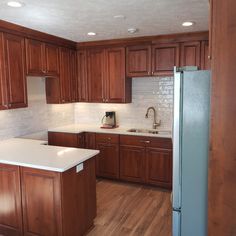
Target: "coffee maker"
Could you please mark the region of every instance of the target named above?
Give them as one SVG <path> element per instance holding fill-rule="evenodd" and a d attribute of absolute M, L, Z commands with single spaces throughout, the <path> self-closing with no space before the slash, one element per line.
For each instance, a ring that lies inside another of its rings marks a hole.
<path fill-rule="evenodd" d="M 110 129 L 115 128 L 117 127 L 116 120 L 116 116 L 115 111 L 108 111 L 106 112 L 105 113 L 105 114 L 102 119 L 102 123 L 101 121 L 102 125 L 101 128 L 105 128 Z"/>

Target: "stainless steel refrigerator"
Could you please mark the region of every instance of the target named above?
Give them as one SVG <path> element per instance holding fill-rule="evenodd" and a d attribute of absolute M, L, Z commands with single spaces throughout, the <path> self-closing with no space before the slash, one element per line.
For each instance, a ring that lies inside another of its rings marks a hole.
<path fill-rule="evenodd" d="M 175 68 L 174 85 L 174 107 L 173 130 L 173 190 L 172 194 L 173 216 L 173 236 L 207 236 L 207 179 L 208 167 L 209 133 L 210 99 L 210 71 L 200 71 L 195 67 L 186 67 L 184 68 Z"/>

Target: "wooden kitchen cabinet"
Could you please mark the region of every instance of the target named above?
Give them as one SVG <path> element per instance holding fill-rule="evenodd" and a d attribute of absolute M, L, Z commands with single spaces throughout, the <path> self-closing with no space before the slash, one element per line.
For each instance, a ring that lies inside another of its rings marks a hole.
<path fill-rule="evenodd" d="M 119 177 L 119 135 L 113 135 L 115 134 L 110 135 L 106 134 L 96 134 L 96 149 L 100 151 L 100 152 L 96 157 L 96 175 L 99 177 L 105 177 L 114 179 L 118 179 Z"/>
<path fill-rule="evenodd" d="M 151 59 L 152 55 L 151 50 L 151 45 L 145 45 L 140 44 L 142 45 L 129 46 L 127 47 L 126 52 L 126 60 L 127 58 L 126 65 L 126 73 L 127 77 L 135 77 L 150 76 L 151 74 Z"/>
<path fill-rule="evenodd" d="M 61 46 L 60 51 L 60 83 L 61 99 L 61 103 L 70 103 L 71 101 L 71 67 L 70 54 L 70 50 L 66 48 L 62 48 Z"/>
<path fill-rule="evenodd" d="M 59 47 L 55 45 L 42 42 L 37 40 L 31 39 L 27 39 L 25 40 L 26 48 L 26 57 L 27 71 L 27 75 L 36 76 L 59 76 Z"/>
<path fill-rule="evenodd" d="M 188 42 L 181 43 L 181 57 L 180 66 L 197 66 L 199 69 L 201 65 L 200 63 L 201 57 L 200 58 L 201 48 L 201 42 L 199 41 L 195 41 L 191 42 L 192 41 Z"/>
<path fill-rule="evenodd" d="M 145 156 L 145 147 L 122 145 L 120 147 L 120 179 L 123 180 L 141 183 L 145 183 L 145 177 L 146 179 L 145 172 L 146 167 Z"/>
<path fill-rule="evenodd" d="M 43 42 L 36 40 L 31 39 L 27 39 L 25 40 L 26 46 L 26 55 L 27 71 L 27 75 L 38 76 L 44 76 L 46 72 L 45 57 L 45 45 Z"/>
<path fill-rule="evenodd" d="M 130 78 L 126 78 L 125 65 L 125 48 L 123 47 L 112 47 L 114 48 L 109 48 L 105 50 L 106 69 L 105 78 L 105 100 L 106 102 L 115 103 L 124 103 L 131 102 L 131 93 L 132 81 Z"/>
<path fill-rule="evenodd" d="M 0 203 L 0 234 L 7 235 L 15 236 L 19 236 L 23 235 L 22 215 L 21 200 L 20 174 L 20 168 L 16 166 L 0 164 L 0 184 L 1 188 L 0 195 L 1 200 Z"/>
<path fill-rule="evenodd" d="M 209 52 L 210 54 L 209 49 L 209 41 L 202 41 L 201 44 L 201 69 L 204 70 L 210 70 L 211 68 L 211 62 Z"/>
<path fill-rule="evenodd" d="M 68 147 L 83 148 L 85 147 L 84 133 L 75 134 L 71 133 L 55 132 L 48 132 L 48 143 L 49 145 L 60 146 Z"/>
<path fill-rule="evenodd" d="M 167 188 L 171 188 L 172 186 L 172 150 L 168 149 L 154 148 L 147 147 L 146 150 L 146 182 L 149 184 Z"/>
<path fill-rule="evenodd" d="M 168 75 L 172 75 L 174 71 L 173 72 L 174 66 L 180 67 L 179 66 L 179 61 L 180 57 L 179 48 L 180 48 L 179 43 L 171 43 L 167 44 L 157 44 L 152 46 L 152 75 L 156 75 L 160 76 L 161 75 L 163 76 Z"/>
<path fill-rule="evenodd" d="M 78 93 L 78 98 L 80 102 L 88 102 L 89 100 L 88 82 L 87 59 L 87 51 L 85 50 L 80 50 L 78 51 L 77 52 L 77 61 L 78 81 L 78 85 L 77 89 Z"/>
<path fill-rule="evenodd" d="M 9 109 L 12 108 L 18 108 L 27 107 L 27 94 L 26 84 L 25 61 L 25 47 L 24 38 L 13 34 L 3 33 L 2 36 L 4 55 L 4 60 L 1 64 L 4 71 L 4 76 L 3 80 L 5 84 L 3 89 L 5 90 L 6 94 L 6 100 L 4 106 Z"/>
<path fill-rule="evenodd" d="M 88 69 L 88 73 L 89 101 L 92 102 L 105 102 L 105 89 L 104 85 L 105 75 L 105 53 L 104 49 L 96 48 L 92 49 L 89 49 L 87 53 L 88 53 L 87 62 Z"/>
<path fill-rule="evenodd" d="M 86 132 L 85 135 L 85 148 L 90 149 L 96 149 L 96 133 L 90 133 Z"/>
<path fill-rule="evenodd" d="M 77 102 L 79 100 L 78 97 L 78 91 L 77 87 L 78 88 L 77 65 L 77 55 L 75 50 L 70 50 L 70 61 L 71 75 L 70 73 L 71 79 L 70 78 L 71 84 L 71 101 L 73 102 Z"/>

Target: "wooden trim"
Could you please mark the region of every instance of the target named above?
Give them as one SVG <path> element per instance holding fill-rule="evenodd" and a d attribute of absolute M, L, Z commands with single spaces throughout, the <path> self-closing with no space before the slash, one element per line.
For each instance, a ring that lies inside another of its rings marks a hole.
<path fill-rule="evenodd" d="M 67 47 L 75 49 L 76 47 L 76 42 L 70 40 L 64 39 L 60 37 L 54 36 L 49 34 L 34 30 L 15 24 L 11 23 L 6 21 L 0 20 L 0 31 L 7 33 L 9 33 L 25 37 L 25 38 L 34 39 L 39 41 L 43 41 L 43 42 L 55 44 L 59 46 Z"/>
<path fill-rule="evenodd" d="M 209 35 L 209 31 L 202 31 L 200 32 L 192 32 L 188 33 L 172 34 L 165 35 L 149 36 L 140 37 L 124 38 L 120 39 L 104 40 L 99 41 L 83 42 L 78 42 L 77 45 L 77 49 L 96 46 L 101 47 L 107 47 L 117 45 L 122 46 L 133 45 L 142 43 L 143 44 L 147 44 L 154 43 L 152 44 L 159 43 L 172 43 L 183 42 L 203 40 L 208 40 Z"/>

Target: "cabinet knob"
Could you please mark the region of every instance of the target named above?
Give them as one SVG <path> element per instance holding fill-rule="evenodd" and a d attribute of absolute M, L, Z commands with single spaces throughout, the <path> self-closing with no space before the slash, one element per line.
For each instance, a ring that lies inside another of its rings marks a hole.
<path fill-rule="evenodd" d="M 146 140 L 140 140 L 141 143 L 146 143 L 148 144 L 152 141 Z"/>
<path fill-rule="evenodd" d="M 3 106 L 3 107 L 8 108 L 8 105 L 6 104 L 4 105 Z"/>
<path fill-rule="evenodd" d="M 209 54 L 208 59 L 211 60 L 211 56 Z"/>
<path fill-rule="evenodd" d="M 5 106 L 10 108 L 11 108 L 11 106 L 13 105 L 9 104 Z"/>

